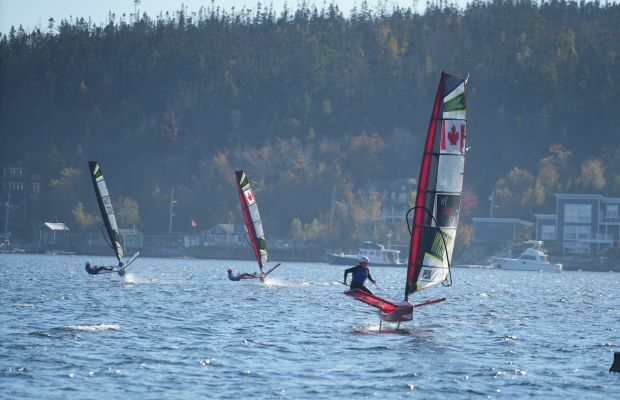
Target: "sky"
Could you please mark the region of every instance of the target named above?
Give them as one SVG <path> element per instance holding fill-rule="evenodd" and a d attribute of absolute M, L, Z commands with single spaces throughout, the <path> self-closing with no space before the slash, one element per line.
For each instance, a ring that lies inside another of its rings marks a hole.
<path fill-rule="evenodd" d="M 123 14 L 129 15 L 134 13 L 134 0 L 0 0 L 0 33 L 8 33 L 12 25 L 18 28 L 20 23 L 27 32 L 37 28 L 47 30 L 49 18 L 54 18 L 57 25 L 63 19 L 80 17 L 89 18 L 96 24 L 108 22 L 109 13 L 112 12 L 119 17 Z M 180 10 L 183 3 L 189 12 L 197 11 L 202 7 L 207 7 L 211 5 L 211 0 L 141 0 L 138 9 L 141 14 L 145 12 L 150 16 L 154 17 L 163 12 Z M 405 7 L 414 7 L 421 11 L 427 0 L 367 0 L 368 5 L 373 9 L 380 3 L 387 5 L 388 10 L 393 5 Z M 355 5 L 360 6 L 363 0 L 306 0 L 306 4 L 315 4 L 320 8 L 325 3 L 335 3 L 346 16 Z M 213 0 L 213 4 L 228 11 L 233 7 L 240 10 L 244 5 L 254 9 L 259 0 Z M 276 11 L 281 11 L 285 4 L 291 9 L 296 9 L 301 0 L 264 0 L 260 2 L 265 6 L 272 4 Z M 468 0 L 454 0 L 459 6 L 464 6 Z"/>

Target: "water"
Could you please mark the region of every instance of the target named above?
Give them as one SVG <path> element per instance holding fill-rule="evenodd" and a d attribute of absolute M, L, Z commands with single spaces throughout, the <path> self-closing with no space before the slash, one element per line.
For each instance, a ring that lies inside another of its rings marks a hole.
<path fill-rule="evenodd" d="M 479 269 L 453 269 L 453 287 L 435 287 L 413 297 L 417 302 L 432 297 L 448 297 L 446 302 L 417 309 L 413 319 L 401 334 L 368 334 L 379 322 L 372 308 L 343 295 L 342 267 L 323 264 L 284 263 L 267 285 L 252 281 L 231 282 L 225 277 L 230 261 L 200 260 L 138 259 L 124 280 L 114 274 L 91 277 L 82 269 L 86 256 L 0 255 L 0 397 L 5 398 L 182 398 L 277 398 L 314 399 L 318 398 L 441 399 L 502 398 L 617 398 L 620 387 L 620 374 L 608 373 L 615 351 L 619 351 L 620 275 L 611 273 L 566 272 L 559 274 Z M 372 274 L 390 297 L 401 300 L 404 269 L 375 267 Z M 252 262 L 237 261 L 237 270 L 251 272 L 257 268 Z M 112 258 L 91 257 L 91 262 L 110 263 Z"/>

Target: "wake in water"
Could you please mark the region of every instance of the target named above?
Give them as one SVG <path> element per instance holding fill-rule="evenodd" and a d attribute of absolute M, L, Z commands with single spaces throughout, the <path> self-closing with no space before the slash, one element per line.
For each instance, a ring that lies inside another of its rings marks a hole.
<path fill-rule="evenodd" d="M 74 325 L 64 326 L 57 329 L 64 330 L 90 331 L 96 331 L 117 330 L 121 329 L 119 324 L 97 324 L 93 325 Z"/>
<path fill-rule="evenodd" d="M 123 277 L 123 282 L 127 284 L 156 284 L 160 282 L 156 279 L 148 279 L 140 276 L 140 275 L 133 273 L 128 273 Z"/>
<path fill-rule="evenodd" d="M 285 287 L 294 287 L 299 286 L 299 285 L 283 280 L 271 277 L 267 276 L 269 277 L 266 277 L 263 283 L 268 286 Z"/>
<path fill-rule="evenodd" d="M 393 324 L 385 323 L 381 324 L 381 330 L 380 325 L 377 321 L 377 323 L 373 323 L 360 327 L 353 329 L 353 333 L 360 334 L 389 334 L 408 335 L 415 334 L 414 329 L 410 328 L 403 327 L 397 328 L 397 324 Z"/>

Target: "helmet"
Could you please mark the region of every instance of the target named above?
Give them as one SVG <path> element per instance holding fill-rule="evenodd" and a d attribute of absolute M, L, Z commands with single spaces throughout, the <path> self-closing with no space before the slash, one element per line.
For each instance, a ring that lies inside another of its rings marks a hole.
<path fill-rule="evenodd" d="M 233 269 L 232 271 L 232 268 L 228 268 L 227 272 L 230 273 L 232 273 Z"/>
<path fill-rule="evenodd" d="M 368 257 L 364 256 L 360 256 L 359 258 L 359 262 L 362 263 L 369 263 L 369 261 Z"/>

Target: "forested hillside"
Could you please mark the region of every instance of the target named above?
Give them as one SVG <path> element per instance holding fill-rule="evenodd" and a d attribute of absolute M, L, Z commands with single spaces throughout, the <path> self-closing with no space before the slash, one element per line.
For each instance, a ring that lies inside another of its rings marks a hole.
<path fill-rule="evenodd" d="M 533 212 L 549 211 L 555 191 L 573 191 L 620 195 L 620 106 L 620 5 L 585 2 L 476 1 L 462 9 L 440 3 L 430 4 L 423 15 L 407 9 L 369 11 L 364 4 L 346 18 L 334 5 L 321 9 L 303 7 L 278 13 L 260 7 L 233 13 L 207 7 L 194 15 L 182 10 L 171 16 L 133 16 L 101 26 L 81 20 L 54 22 L 44 31 L 14 30 L 0 39 L 0 165 L 21 163 L 46 178 L 41 200 L 30 202 L 28 233 L 43 219 L 65 221 L 80 231 L 98 230 L 96 206 L 87 170 L 87 160 L 99 160 L 121 215 L 121 224 L 154 233 L 167 231 L 171 188 L 175 187 L 175 230 L 189 230 L 192 217 L 202 230 L 220 222 L 241 222 L 233 176 L 234 169 L 244 168 L 254 183 L 268 235 L 303 237 L 327 243 L 349 245 L 366 236 L 381 207 L 374 194 L 362 191 L 369 180 L 418 177 L 421 148 L 441 70 L 468 77 L 468 156 L 465 181 L 469 199 L 463 216 L 487 215 L 489 194 L 495 189 L 499 215 L 533 219 Z"/>

